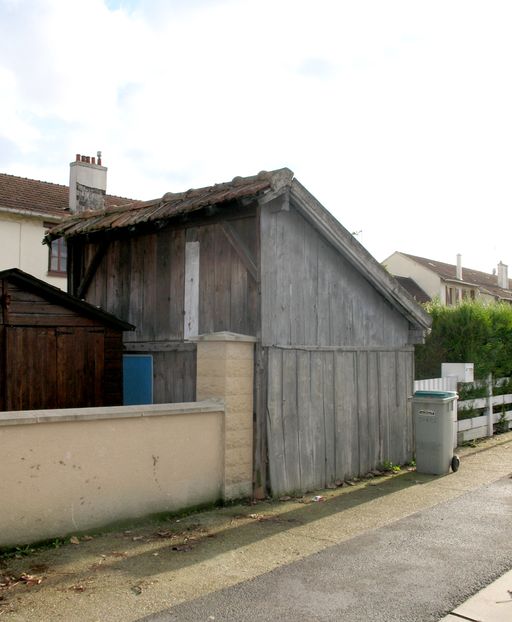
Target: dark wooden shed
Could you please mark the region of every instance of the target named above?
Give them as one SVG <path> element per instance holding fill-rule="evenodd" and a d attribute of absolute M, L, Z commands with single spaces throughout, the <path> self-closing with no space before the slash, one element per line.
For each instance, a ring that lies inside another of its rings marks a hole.
<path fill-rule="evenodd" d="M 72 216 L 52 230 L 46 240 L 66 236 L 69 250 L 68 290 L 138 326 L 124 337 L 125 352 L 153 355 L 154 402 L 195 400 L 195 344 L 187 340 L 197 334 L 228 330 L 257 337 L 255 376 L 255 490 L 260 493 L 269 485 L 273 493 L 320 488 L 336 480 L 364 473 L 386 459 L 399 464 L 412 457 L 412 429 L 409 399 L 412 389 L 415 343 L 422 342 L 430 317 L 334 217 L 285 169 L 180 193 L 169 193 L 153 201 Z"/>
<path fill-rule="evenodd" d="M 5 411 L 117 405 L 122 404 L 122 331 L 132 330 L 133 326 L 18 269 L 0 271 L 0 355 L 2 363 L 0 374 L 0 410 Z"/>

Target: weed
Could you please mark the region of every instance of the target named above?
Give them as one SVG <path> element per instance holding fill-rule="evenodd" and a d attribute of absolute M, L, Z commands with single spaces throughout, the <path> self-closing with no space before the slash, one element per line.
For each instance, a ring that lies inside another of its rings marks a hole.
<path fill-rule="evenodd" d="M 393 464 L 391 461 L 385 460 L 382 464 L 380 470 L 387 472 L 397 473 L 401 471 L 401 467 L 398 465 Z"/>
<path fill-rule="evenodd" d="M 495 427 L 495 434 L 502 434 L 507 432 L 509 428 L 508 418 L 507 420 L 505 406 L 503 405 L 499 420 L 496 422 Z"/>

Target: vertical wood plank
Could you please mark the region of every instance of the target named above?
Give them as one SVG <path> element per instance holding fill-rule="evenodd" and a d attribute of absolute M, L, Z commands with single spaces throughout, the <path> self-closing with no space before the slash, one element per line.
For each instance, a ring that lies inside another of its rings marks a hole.
<path fill-rule="evenodd" d="M 216 261 L 215 250 L 215 225 L 200 227 L 199 238 L 201 251 L 200 254 L 200 280 L 199 303 L 199 334 L 213 333 L 215 329 L 215 265 Z"/>
<path fill-rule="evenodd" d="M 330 484 L 336 480 L 336 447 L 337 443 L 336 434 L 335 405 L 335 386 L 334 363 L 334 352 L 325 352 L 323 359 L 323 389 L 325 452 L 325 484 Z"/>
<path fill-rule="evenodd" d="M 297 351 L 297 404 L 299 444 L 299 448 L 300 490 L 314 490 L 316 481 L 315 476 L 315 467 L 314 460 L 315 448 L 314 443 L 315 443 L 313 418 L 318 415 L 311 391 L 312 386 L 311 379 L 311 353 L 304 351 Z"/>
<path fill-rule="evenodd" d="M 267 429 L 266 425 L 267 411 L 267 385 L 268 363 L 268 352 L 267 348 L 262 347 L 260 343 L 256 343 L 255 352 L 255 402 L 254 453 L 254 495 L 256 499 L 265 498 L 268 484 L 268 479 Z"/>
<path fill-rule="evenodd" d="M 389 438 L 390 442 L 389 453 L 389 460 L 395 464 L 400 464 L 402 458 L 401 441 L 402 430 L 398 414 L 397 377 L 397 357 L 395 352 L 390 352 L 387 377 L 388 387 Z"/>
<path fill-rule="evenodd" d="M 185 253 L 185 283 L 184 298 L 185 302 L 184 327 L 184 337 L 185 339 L 198 334 L 199 318 L 199 242 L 186 242 Z"/>
<path fill-rule="evenodd" d="M 368 422 L 368 461 L 371 470 L 378 466 L 380 459 L 380 431 L 379 408 L 379 388 L 378 365 L 378 352 L 368 352 L 368 398 L 367 402 Z"/>
<path fill-rule="evenodd" d="M 312 489 L 323 487 L 327 484 L 326 479 L 326 422 L 324 384 L 324 360 L 327 353 L 323 352 L 310 352 L 311 413 L 310 416 L 311 437 L 312 465 L 313 469 L 311 477 L 312 481 Z"/>
<path fill-rule="evenodd" d="M 318 243 L 319 264 L 322 259 L 323 265 L 319 265 L 318 274 L 317 299 L 316 301 L 318 317 L 317 322 L 317 344 L 321 346 L 331 345 L 331 326 L 330 322 L 331 318 L 330 309 L 330 266 L 325 260 L 328 253 L 328 248 L 325 242 L 320 239 Z"/>
<path fill-rule="evenodd" d="M 285 490 L 288 492 L 301 489 L 301 482 L 299 448 L 299 435 L 297 405 L 297 355 L 295 351 L 291 350 L 284 350 L 282 356 L 282 399 L 283 403 L 282 412 L 283 434 L 285 449 L 284 453 L 285 463 L 285 478 L 286 486 Z"/>
<path fill-rule="evenodd" d="M 379 451 L 378 462 L 382 463 L 390 458 L 389 419 L 389 375 L 388 371 L 390 354 L 387 352 L 378 352 L 378 371 L 379 393 Z"/>
<path fill-rule="evenodd" d="M 156 234 L 153 233 L 146 236 L 143 252 L 143 265 L 142 269 L 143 287 L 143 320 L 145 339 L 151 340 L 155 340 L 155 318 L 157 306 L 156 302 L 157 298 L 156 294 L 157 284 L 157 272 L 156 268 L 157 260 L 157 255 Z"/>
<path fill-rule="evenodd" d="M 215 228 L 215 256 L 214 260 L 215 272 L 214 320 L 214 331 L 220 331 L 229 330 L 231 322 L 231 269 L 232 251 L 229 243 L 218 224 Z"/>
<path fill-rule="evenodd" d="M 359 429 L 357 413 L 357 402 L 355 353 L 349 352 L 335 352 L 335 397 L 336 441 L 336 474 L 338 478 L 343 479 L 349 478 L 359 473 Z"/>
<path fill-rule="evenodd" d="M 369 430 L 368 403 L 368 353 L 364 351 L 359 351 L 356 353 L 357 361 L 357 385 L 358 417 L 359 426 L 358 430 L 359 442 L 359 474 L 366 474 L 370 469 L 368 440 Z"/>
<path fill-rule="evenodd" d="M 170 273 L 170 289 L 171 295 L 169 307 L 169 339 L 183 339 L 184 331 L 184 311 L 185 305 L 184 301 L 185 281 L 185 230 L 170 231 L 171 258 Z"/>
<path fill-rule="evenodd" d="M 170 243 L 171 237 L 170 229 L 159 231 L 156 238 L 156 272 L 152 278 L 157 282 L 156 295 L 156 303 L 154 311 L 154 326 L 155 340 L 166 340 L 172 334 L 170 328 L 170 309 L 171 297 L 177 294 L 171 290 L 171 267 L 173 259 L 173 249 Z"/>
<path fill-rule="evenodd" d="M 276 229 L 275 214 L 272 214 L 267 207 L 264 206 L 259 209 L 260 221 L 259 219 L 261 248 L 260 253 L 260 258 L 261 266 L 260 270 L 261 304 L 261 337 L 263 345 L 271 345 L 275 343 L 275 320 L 276 314 L 275 297 L 275 293 L 277 289 L 277 272 L 275 268 L 276 263 Z"/>
<path fill-rule="evenodd" d="M 267 433 L 269 457 L 269 472 L 271 491 L 275 497 L 287 491 L 287 484 L 285 474 L 285 445 L 282 409 L 283 405 L 282 382 L 282 351 L 274 348 L 268 348 L 267 400 Z"/>
<path fill-rule="evenodd" d="M 230 323 L 229 330 L 241 334 L 246 334 L 249 329 L 248 312 L 248 272 L 236 254 L 231 250 L 231 265 L 230 288 L 231 292 L 230 299 Z"/>
<path fill-rule="evenodd" d="M 302 275 L 299 275 L 299 280 L 303 281 L 301 287 L 301 291 L 303 295 L 303 300 L 301 304 L 304 327 L 304 345 L 318 345 L 318 305 L 317 297 L 319 273 L 318 258 L 318 236 L 305 221 L 303 221 L 302 238 L 303 249 L 302 252 L 303 257 L 302 264 Z"/>

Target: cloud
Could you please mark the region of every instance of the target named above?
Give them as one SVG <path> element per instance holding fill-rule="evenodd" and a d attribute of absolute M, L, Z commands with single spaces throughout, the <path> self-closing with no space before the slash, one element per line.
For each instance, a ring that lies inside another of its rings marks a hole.
<path fill-rule="evenodd" d="M 93 154 L 100 149 L 109 168 L 109 188 L 112 193 L 144 198 L 282 166 L 292 167 L 300 180 L 351 230 L 364 230 L 359 239 L 381 258 L 398 249 L 446 260 L 452 256 L 455 236 L 463 245 L 482 253 L 483 245 L 468 214 L 492 210 L 495 221 L 505 216 L 512 198 L 508 180 L 512 162 L 509 146 L 512 141 L 512 87 L 506 79 L 512 46 L 508 31 L 512 8 L 500 0 L 487 5 L 469 0 L 451 2 L 403 0 L 353 2 L 289 0 L 181 0 L 0 0 L 0 140 L 4 146 L 3 165 L 7 171 L 67 183 L 67 164 L 77 152 Z M 420 219 L 422 236 L 417 236 L 411 221 Z"/>

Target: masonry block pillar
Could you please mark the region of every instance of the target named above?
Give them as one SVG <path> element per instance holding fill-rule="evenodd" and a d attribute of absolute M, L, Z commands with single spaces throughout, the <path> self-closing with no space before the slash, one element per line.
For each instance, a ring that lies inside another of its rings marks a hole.
<path fill-rule="evenodd" d="M 252 495 L 253 461 L 253 401 L 254 379 L 254 337 L 228 332 L 220 332 L 200 336 L 193 338 L 197 343 L 197 368 L 196 399 L 199 401 L 212 398 L 219 398 L 223 400 L 225 409 L 224 499 L 229 500 Z"/>

